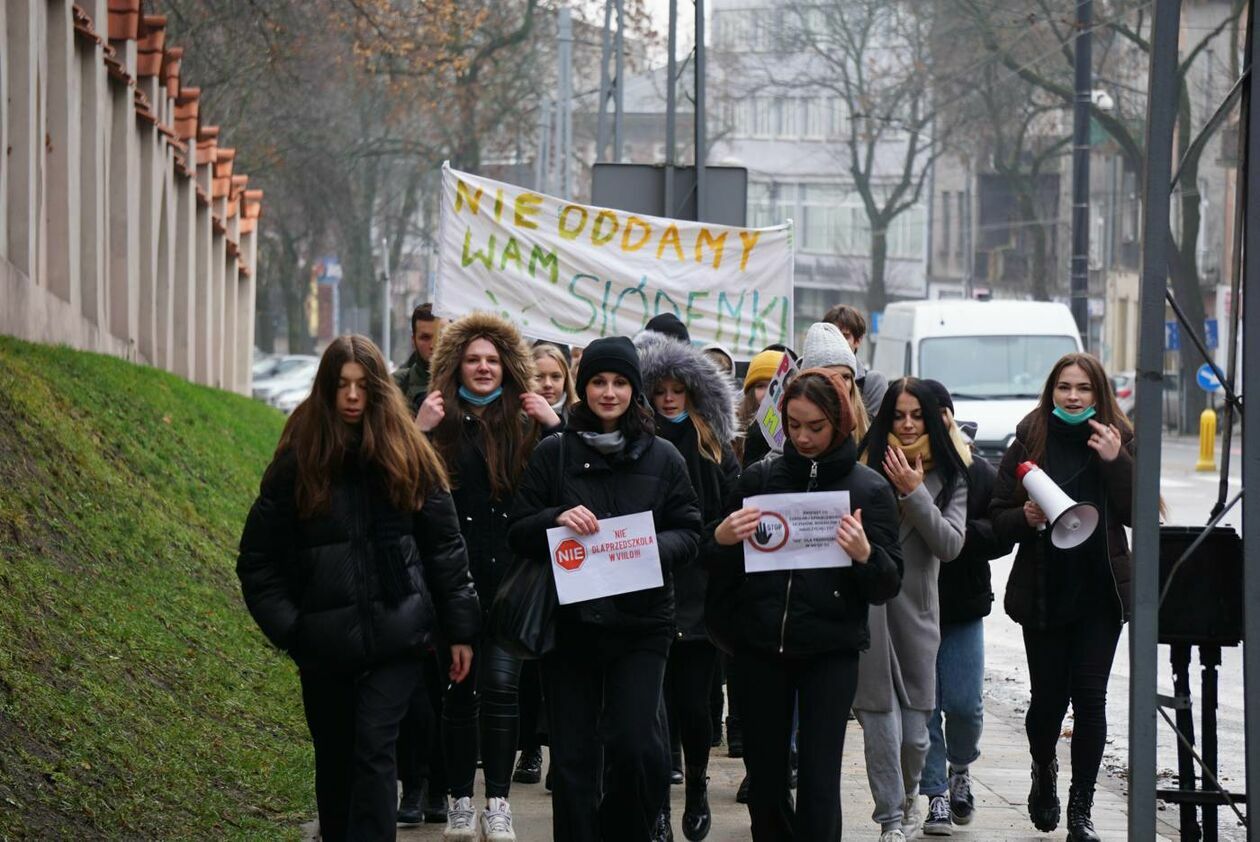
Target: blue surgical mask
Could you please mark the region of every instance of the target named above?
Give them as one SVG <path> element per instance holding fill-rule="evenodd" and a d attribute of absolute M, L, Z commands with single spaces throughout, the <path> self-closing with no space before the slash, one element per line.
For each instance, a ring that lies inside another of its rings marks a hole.
<path fill-rule="evenodd" d="M 1056 406 L 1052 412 L 1053 415 L 1066 423 L 1070 425 L 1078 425 L 1087 421 L 1096 415 L 1096 410 L 1093 405 L 1077 413 L 1071 413 L 1060 407 Z"/>
<path fill-rule="evenodd" d="M 689 413 L 685 410 L 678 414 L 678 415 L 668 419 L 672 423 L 676 424 L 681 423 L 689 417 Z"/>
<path fill-rule="evenodd" d="M 502 393 L 502 387 L 497 387 L 490 393 L 484 396 L 478 396 L 468 390 L 465 386 L 461 385 L 458 389 L 458 396 L 464 401 L 474 406 L 481 407 L 487 406 L 499 399 Z"/>

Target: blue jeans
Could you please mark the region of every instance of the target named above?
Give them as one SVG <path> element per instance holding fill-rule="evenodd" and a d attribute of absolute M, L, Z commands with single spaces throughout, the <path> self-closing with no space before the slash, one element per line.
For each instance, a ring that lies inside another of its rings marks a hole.
<path fill-rule="evenodd" d="M 958 623 L 942 623 L 937 662 L 937 705 L 929 721 L 930 747 L 920 781 L 920 792 L 928 797 L 948 793 L 948 764 L 954 766 L 968 766 L 980 756 L 979 743 L 983 727 L 984 636 L 982 619 Z"/>

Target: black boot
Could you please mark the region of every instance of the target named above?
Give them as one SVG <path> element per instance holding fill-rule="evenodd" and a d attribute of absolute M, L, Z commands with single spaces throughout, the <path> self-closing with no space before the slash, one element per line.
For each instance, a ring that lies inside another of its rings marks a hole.
<path fill-rule="evenodd" d="M 1033 761 L 1031 774 L 1032 784 L 1028 799 L 1029 816 L 1035 826 L 1042 832 L 1050 832 L 1056 829 L 1060 818 L 1060 804 L 1057 794 L 1057 780 L 1058 764 L 1056 758 L 1048 764 L 1039 764 Z"/>
<path fill-rule="evenodd" d="M 531 749 L 525 749 L 521 753 L 513 775 L 513 782 L 527 784 L 537 784 L 541 779 L 543 762 L 541 748 L 536 747 Z"/>
<path fill-rule="evenodd" d="M 707 784 L 707 766 L 687 766 L 686 771 L 685 805 L 682 821 L 683 836 L 691 842 L 705 839 L 710 832 L 712 815 L 708 801 Z"/>
<path fill-rule="evenodd" d="M 1088 789 L 1082 789 L 1072 786 L 1069 793 L 1069 802 L 1067 810 L 1068 842 L 1100 842 L 1100 838 L 1096 832 L 1092 823 L 1091 816 L 1092 805 L 1094 792 L 1092 787 Z"/>
<path fill-rule="evenodd" d="M 741 758 L 743 754 L 742 725 L 740 719 L 735 716 L 728 716 L 726 723 L 728 756 L 732 758 Z"/>
<path fill-rule="evenodd" d="M 742 804 L 749 804 L 750 775 L 746 773 L 738 787 L 736 797 L 736 802 Z"/>
<path fill-rule="evenodd" d="M 672 828 L 670 810 L 667 802 L 666 806 L 658 815 L 656 823 L 652 831 L 651 842 L 673 842 L 674 838 Z"/>
<path fill-rule="evenodd" d="M 672 785 L 680 785 L 684 783 L 683 764 L 683 759 L 681 749 L 671 751 L 671 770 L 670 781 Z"/>
<path fill-rule="evenodd" d="M 424 788 L 423 784 L 410 786 L 404 784 L 396 820 L 399 825 L 410 826 L 421 824 L 423 817 L 422 804 Z"/>

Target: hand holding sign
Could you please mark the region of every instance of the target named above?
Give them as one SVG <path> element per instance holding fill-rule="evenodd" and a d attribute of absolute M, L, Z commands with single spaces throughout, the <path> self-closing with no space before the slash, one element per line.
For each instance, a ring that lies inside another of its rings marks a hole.
<path fill-rule="evenodd" d="M 851 515 L 847 514 L 842 517 L 836 531 L 836 541 L 856 564 L 866 564 L 872 551 L 863 527 L 860 508 Z"/>
<path fill-rule="evenodd" d="M 565 605 L 663 586 L 663 578 L 653 514 L 649 511 L 630 515 L 604 518 L 592 532 L 580 532 L 567 525 L 547 530 L 558 604 Z M 583 523 L 588 516 L 594 523 L 594 516 L 581 506 L 561 515 Z"/>
<path fill-rule="evenodd" d="M 598 520 L 592 512 L 584 506 L 579 505 L 560 514 L 557 518 L 557 524 L 570 529 L 580 535 L 589 536 L 600 530 Z"/>
<path fill-rule="evenodd" d="M 719 545 L 731 546 L 742 542 L 753 536 L 759 526 L 761 518 L 761 511 L 755 507 L 744 507 L 728 515 L 715 530 L 715 539 Z"/>

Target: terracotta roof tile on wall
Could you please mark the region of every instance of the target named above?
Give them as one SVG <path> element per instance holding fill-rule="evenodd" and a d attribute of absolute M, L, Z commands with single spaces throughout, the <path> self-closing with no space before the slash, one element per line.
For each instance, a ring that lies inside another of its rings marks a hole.
<path fill-rule="evenodd" d="M 134 90 L 134 104 L 137 116 L 154 125 L 157 125 L 157 118 L 152 109 L 152 105 L 141 89 Z"/>
<path fill-rule="evenodd" d="M 108 7 L 108 31 L 110 40 L 136 40 L 139 32 L 141 0 L 109 0 Z"/>
<path fill-rule="evenodd" d="M 77 36 L 85 40 L 98 45 L 105 41 L 95 30 L 92 19 L 82 7 L 76 4 L 72 8 L 74 29 Z"/>
<path fill-rule="evenodd" d="M 248 175 L 232 175 L 226 215 L 229 219 L 235 217 L 239 211 L 241 198 L 249 179 Z"/>
<path fill-rule="evenodd" d="M 226 198 L 230 192 L 233 163 L 235 156 L 235 150 L 230 148 L 219 148 L 216 153 L 214 163 L 214 176 L 212 184 L 212 195 L 214 199 Z"/>
<path fill-rule="evenodd" d="M 184 87 L 175 99 L 175 130 L 182 140 L 190 140 L 196 137 L 198 128 L 200 89 L 195 87 Z"/>
<path fill-rule="evenodd" d="M 180 92 L 180 82 L 181 64 L 184 51 L 182 47 L 170 47 L 165 50 L 163 55 L 162 78 L 167 90 L 168 97 L 176 97 Z"/>
<path fill-rule="evenodd" d="M 263 190 L 245 190 L 243 194 L 241 215 L 240 232 L 242 236 L 254 233 L 261 215 L 261 206 L 263 195 Z"/>
<path fill-rule="evenodd" d="M 140 77 L 151 77 L 159 75 L 162 63 L 163 49 L 166 37 L 165 28 L 167 20 L 165 16 L 159 15 L 143 16 L 139 32 L 137 72 Z"/>

